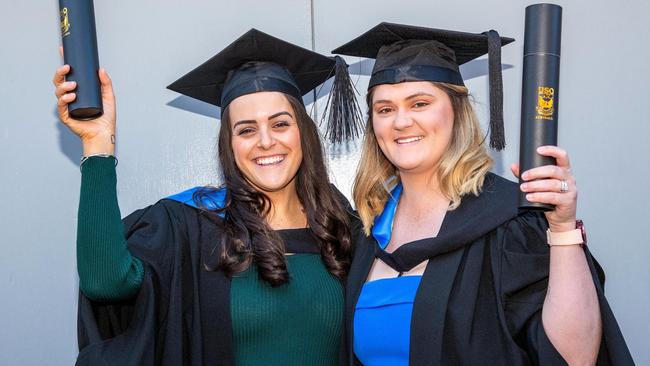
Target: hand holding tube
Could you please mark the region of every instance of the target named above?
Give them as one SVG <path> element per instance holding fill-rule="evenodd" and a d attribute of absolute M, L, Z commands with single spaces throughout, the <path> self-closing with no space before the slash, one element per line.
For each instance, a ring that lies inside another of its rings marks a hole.
<path fill-rule="evenodd" d="M 526 197 L 527 202 L 554 205 L 554 210 L 544 212 L 549 223 L 549 227 L 552 232 L 563 232 L 575 229 L 577 201 L 578 194 L 576 181 L 570 170 L 570 161 L 566 151 L 556 146 L 541 146 L 536 150 L 539 155 L 553 158 L 557 161 L 557 165 L 546 165 L 525 171 L 520 178 L 519 164 L 511 164 L 511 170 L 515 176 L 526 181 L 520 185 L 520 189 Z"/>
<path fill-rule="evenodd" d="M 55 88 L 55 94 L 57 98 L 57 109 L 60 120 L 64 124 L 81 139 L 83 146 L 83 152 L 84 156 L 101 153 L 114 154 L 115 130 L 116 123 L 115 98 L 113 91 L 112 82 L 105 69 L 101 68 L 98 73 L 98 75 L 101 85 L 101 94 L 104 111 L 103 115 L 93 119 L 87 120 L 80 120 L 72 118 L 69 113 L 68 107 L 76 98 L 75 89 L 77 84 L 73 81 L 65 81 L 65 76 L 70 72 L 70 65 L 64 65 L 56 70 L 53 80 Z"/>

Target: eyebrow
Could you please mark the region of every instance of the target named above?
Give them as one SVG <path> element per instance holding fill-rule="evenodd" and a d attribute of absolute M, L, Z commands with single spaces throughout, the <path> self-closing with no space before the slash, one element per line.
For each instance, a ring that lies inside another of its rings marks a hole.
<path fill-rule="evenodd" d="M 277 113 L 276 113 L 272 115 L 267 119 L 271 120 L 274 119 L 282 115 L 286 115 L 292 118 L 294 117 L 288 112 L 286 111 L 282 111 Z"/>
<path fill-rule="evenodd" d="M 406 98 L 404 99 L 408 100 L 423 96 L 434 97 L 432 94 L 427 93 L 423 92 L 420 92 L 409 96 Z"/>
<path fill-rule="evenodd" d="M 433 95 L 428 93 L 423 92 L 419 92 L 414 94 L 413 94 L 405 98 L 405 100 L 410 100 L 419 97 L 423 96 L 434 97 Z M 378 100 L 372 103 L 374 104 L 372 105 L 386 103 L 390 103 L 393 101 L 387 100 Z"/>
<path fill-rule="evenodd" d="M 283 115 L 286 115 L 292 118 L 294 117 L 288 112 L 286 111 L 282 111 L 274 114 L 268 117 L 268 120 L 271 120 Z M 254 120 L 240 120 L 233 125 L 233 129 L 240 125 L 245 124 L 255 124 L 258 122 Z"/>
<path fill-rule="evenodd" d="M 254 124 L 258 123 L 254 120 L 240 120 L 234 124 L 232 128 L 234 129 L 238 127 L 237 126 L 241 125 L 250 124 Z"/>

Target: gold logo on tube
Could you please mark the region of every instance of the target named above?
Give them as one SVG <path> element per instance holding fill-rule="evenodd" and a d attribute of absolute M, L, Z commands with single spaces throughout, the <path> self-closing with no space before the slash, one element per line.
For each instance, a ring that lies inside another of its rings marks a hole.
<path fill-rule="evenodd" d="M 539 86 L 538 89 L 538 95 L 536 111 L 537 113 L 535 119 L 551 120 L 554 112 L 554 88 Z"/>
<path fill-rule="evenodd" d="M 66 37 L 66 36 L 70 35 L 70 24 L 68 16 L 68 9 L 69 8 L 65 7 L 60 11 L 60 23 L 62 35 L 62 37 Z"/>

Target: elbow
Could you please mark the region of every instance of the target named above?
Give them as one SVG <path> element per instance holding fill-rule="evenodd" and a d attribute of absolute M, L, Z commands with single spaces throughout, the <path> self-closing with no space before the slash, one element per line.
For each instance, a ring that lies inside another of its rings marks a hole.
<path fill-rule="evenodd" d="M 124 300 L 132 297 L 136 295 L 139 289 L 138 286 L 131 285 L 122 281 L 109 280 L 101 281 L 95 281 L 85 282 L 80 279 L 79 286 L 80 290 L 89 300 L 100 302 L 108 302 Z"/>
<path fill-rule="evenodd" d="M 579 352 L 573 352 L 568 361 L 567 359 L 569 365 L 595 365 L 598 357 L 602 336 L 602 327 L 600 315 L 599 311 L 596 318 L 590 324 L 589 330 L 585 333 L 585 341 Z"/>
<path fill-rule="evenodd" d="M 83 295 L 92 301 L 96 301 L 100 302 L 113 300 L 113 294 L 107 290 L 107 286 L 103 286 L 102 284 L 95 282 L 89 283 L 85 283 L 80 280 L 79 284 L 79 288 Z"/>
<path fill-rule="evenodd" d="M 83 295 L 89 299 L 95 301 L 101 301 L 107 299 L 107 293 L 104 288 L 96 283 L 87 283 L 80 279 L 79 284 L 79 288 Z"/>
<path fill-rule="evenodd" d="M 598 353 L 597 351 L 592 354 L 590 353 L 586 353 L 570 355 L 567 357 L 563 355 L 563 357 L 569 366 L 591 366 L 595 365 L 597 360 Z"/>
<path fill-rule="evenodd" d="M 598 357 L 602 336 L 602 324 L 599 311 L 595 311 L 588 319 L 582 319 L 582 325 L 556 332 L 550 328 L 547 332 L 547 335 L 552 344 L 568 365 L 595 365 Z"/>
<path fill-rule="evenodd" d="M 79 287 L 82 293 L 90 300 L 101 302 L 108 302 L 124 300 L 134 297 L 138 292 L 143 281 L 144 271 L 141 261 L 133 260 L 126 267 L 113 270 L 102 270 L 95 267 L 89 270 L 85 268 L 78 268 L 79 280 Z"/>

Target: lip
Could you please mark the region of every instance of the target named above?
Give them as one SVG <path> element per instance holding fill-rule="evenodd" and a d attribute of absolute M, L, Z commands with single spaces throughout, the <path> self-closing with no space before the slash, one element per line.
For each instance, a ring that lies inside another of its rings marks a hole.
<path fill-rule="evenodd" d="M 261 167 L 275 166 L 280 164 L 284 161 L 285 161 L 287 155 L 285 154 L 273 154 L 275 155 L 262 156 L 252 159 L 255 164 Z"/>
<path fill-rule="evenodd" d="M 420 135 L 416 136 L 406 136 L 397 138 L 393 141 L 399 145 L 408 145 L 413 144 L 418 142 L 424 138 L 424 136 Z"/>

